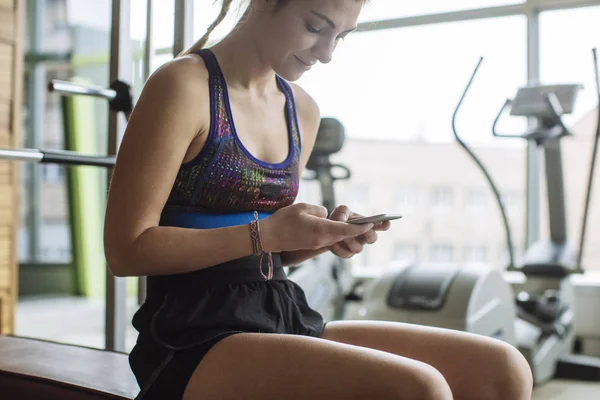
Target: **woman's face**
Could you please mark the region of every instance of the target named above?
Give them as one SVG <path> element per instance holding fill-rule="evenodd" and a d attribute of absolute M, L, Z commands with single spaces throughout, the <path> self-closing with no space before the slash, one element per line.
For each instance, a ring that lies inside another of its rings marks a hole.
<path fill-rule="evenodd" d="M 269 62 L 276 73 L 285 79 L 291 81 L 297 80 L 317 62 L 326 63 L 330 62 L 338 42 L 355 29 L 364 0 L 288 0 L 282 7 L 276 8 L 277 1 L 259 0 L 259 15 L 257 28 L 261 45 L 261 55 Z"/>

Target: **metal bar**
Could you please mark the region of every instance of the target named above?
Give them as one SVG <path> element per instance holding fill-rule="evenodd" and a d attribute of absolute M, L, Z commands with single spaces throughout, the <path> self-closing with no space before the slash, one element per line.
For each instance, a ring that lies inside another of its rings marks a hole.
<path fill-rule="evenodd" d="M 80 95 L 104 98 L 108 100 L 113 100 L 117 95 L 116 91 L 111 89 L 107 89 L 95 86 L 83 85 L 75 84 L 71 82 L 58 80 L 51 80 L 48 86 L 48 90 L 51 92 L 55 92 L 66 95 Z"/>
<path fill-rule="evenodd" d="M 501 17 L 525 14 L 526 9 L 524 4 L 502 6 L 478 9 L 464 10 L 454 12 L 431 14 L 414 16 L 369 22 L 360 23 L 357 30 L 361 32 L 425 25 L 474 20 Z"/>
<path fill-rule="evenodd" d="M 26 64 L 31 66 L 35 65 L 39 63 L 64 62 L 69 62 L 73 54 L 69 52 L 44 52 L 41 48 L 40 51 L 36 51 L 32 50 L 28 51 L 24 56 L 24 60 Z"/>
<path fill-rule="evenodd" d="M 111 38 L 110 77 L 110 83 L 119 80 L 126 82 L 132 82 L 132 50 L 130 34 L 131 0 L 112 0 Z M 106 350 L 125 351 L 126 311 L 126 282 L 124 278 L 119 278 L 113 275 L 108 267 L 106 273 L 106 324 L 105 329 Z M 126 125 L 126 120 L 120 113 L 110 112 L 109 117 L 108 148 L 108 154 L 116 156 Z M 109 182 L 112 174 L 109 170 L 108 177 Z"/>
<path fill-rule="evenodd" d="M 116 157 L 112 156 L 93 156 L 81 154 L 76 152 L 61 150 L 45 150 L 26 148 L 20 148 L 16 149 L 8 148 L 0 148 L 0 159 L 16 161 L 23 161 L 37 163 L 54 164 L 78 166 L 94 166 L 112 168 L 115 164 Z"/>
<path fill-rule="evenodd" d="M 152 63 L 154 56 L 153 24 L 153 0 L 147 0 L 146 31 L 144 61 L 144 72 L 143 81 L 145 82 L 149 78 L 151 73 Z M 145 301 L 147 292 L 147 278 L 141 275 L 138 279 L 138 305 L 142 305 Z"/>
<path fill-rule="evenodd" d="M 581 227 L 578 261 L 576 267 L 576 272 L 580 273 L 584 273 L 583 262 L 583 258 L 589 213 L 592 190 L 594 180 L 595 166 L 598 153 L 598 146 L 600 139 L 600 77 L 598 69 L 598 55 L 597 50 L 595 47 L 592 52 L 594 69 L 595 85 L 598 105 L 597 108 L 597 114 L 596 129 L 590 165 L 589 177 L 584 210 Z"/>
<path fill-rule="evenodd" d="M 27 106 L 29 115 L 27 129 L 26 147 L 37 148 L 42 146 L 42 134 L 45 124 L 45 91 L 46 67 L 42 64 L 38 64 L 29 69 L 27 85 Z M 37 260 L 41 247 L 41 227 L 43 223 L 40 206 L 42 181 L 42 170 L 33 166 L 28 166 L 27 171 L 28 178 L 27 189 L 29 199 L 27 217 L 27 225 L 29 236 L 28 251 L 32 260 Z M 34 51 L 42 50 L 44 42 L 45 12 L 45 2 L 33 0 L 29 0 L 28 5 L 29 25 L 29 48 Z"/>
<path fill-rule="evenodd" d="M 541 235 L 541 214 L 540 216 L 541 196 L 540 163 L 541 161 L 540 152 L 535 143 L 529 141 L 527 151 L 527 157 L 526 162 L 527 166 L 526 177 L 527 182 L 526 197 L 526 230 L 525 247 L 528 248 L 540 239 Z M 530 9 L 527 15 L 527 78 L 528 84 L 538 84 L 540 76 L 540 33 L 539 12 L 534 9 Z M 536 121 L 530 118 L 529 125 L 530 130 L 536 128 Z"/>
<path fill-rule="evenodd" d="M 533 8 L 543 12 L 544 11 L 561 10 L 559 9 L 577 8 L 600 5 L 600 0 L 528 0 L 526 5 L 531 8 Z"/>
<path fill-rule="evenodd" d="M 147 0 L 146 22 L 145 41 L 144 58 L 143 73 L 143 81 L 145 82 L 150 76 L 152 68 L 152 61 L 153 63 L 155 48 L 154 50 L 153 27 L 153 0 Z"/>
<path fill-rule="evenodd" d="M 397 18 L 387 20 L 369 21 L 358 24 L 358 31 L 362 32 L 406 27 L 427 25 L 483 19 L 504 17 L 518 15 L 527 15 L 532 11 L 540 12 L 600 5 L 600 0 L 530 0 L 521 4 L 455 11 Z"/>
<path fill-rule="evenodd" d="M 27 149 L 0 149 L 0 159 L 19 161 L 38 162 L 42 161 L 44 157 L 43 153 L 39 151 Z"/>
<path fill-rule="evenodd" d="M 194 14 L 193 10 L 194 6 L 194 0 L 175 0 L 174 25 L 173 57 L 177 57 L 182 52 L 191 46 L 193 42 L 193 36 Z"/>
<path fill-rule="evenodd" d="M 567 240 L 566 212 L 564 190 L 564 180 L 562 166 L 561 146 L 559 140 L 553 140 L 546 143 L 544 147 L 545 151 L 546 180 L 550 223 L 550 237 L 553 243 L 563 243 Z"/>

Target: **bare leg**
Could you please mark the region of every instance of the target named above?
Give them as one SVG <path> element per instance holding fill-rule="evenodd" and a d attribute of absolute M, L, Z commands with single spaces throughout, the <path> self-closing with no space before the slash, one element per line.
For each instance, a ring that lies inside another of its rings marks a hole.
<path fill-rule="evenodd" d="M 517 349 L 503 342 L 486 337 L 462 332 L 393 322 L 349 321 L 337 321 L 327 324 L 322 338 L 343 343 L 366 347 L 384 351 L 421 361 L 434 367 L 442 373 L 452 390 L 455 399 L 460 400 L 480 399 L 529 400 L 532 394 L 532 373 L 525 359 Z"/>
<path fill-rule="evenodd" d="M 336 399 L 452 400 L 450 388 L 440 373 L 429 365 L 385 352 L 310 337 L 273 334 L 248 334 L 234 335 L 226 338 L 213 347 L 200 363 L 189 382 L 184 395 L 184 400 L 243 399 L 277 400 Z"/>

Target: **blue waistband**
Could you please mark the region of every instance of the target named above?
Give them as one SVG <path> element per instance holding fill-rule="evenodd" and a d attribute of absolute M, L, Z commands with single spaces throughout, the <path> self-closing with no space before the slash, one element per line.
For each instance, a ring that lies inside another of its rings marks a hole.
<path fill-rule="evenodd" d="M 227 227 L 247 224 L 254 220 L 254 216 L 253 212 L 246 212 L 223 214 L 218 214 L 194 212 L 166 211 L 162 213 L 159 226 L 169 226 L 186 228 L 205 229 L 209 229 Z M 259 221 L 273 214 L 268 212 L 259 212 Z"/>

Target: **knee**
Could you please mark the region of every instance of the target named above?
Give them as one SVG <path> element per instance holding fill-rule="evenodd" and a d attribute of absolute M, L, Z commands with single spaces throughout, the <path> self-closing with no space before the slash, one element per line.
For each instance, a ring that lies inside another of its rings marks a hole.
<path fill-rule="evenodd" d="M 415 371 L 415 375 L 412 380 L 412 384 L 410 389 L 404 388 L 399 398 L 404 398 L 430 400 L 452 400 L 453 398 L 451 389 L 448 383 L 442 374 L 432 366 L 425 364 L 419 366 Z"/>
<path fill-rule="evenodd" d="M 533 385 L 533 377 L 532 372 L 528 363 L 522 354 L 514 347 L 503 342 L 497 342 L 486 359 L 493 362 L 485 362 L 490 368 L 487 375 L 488 382 L 492 382 L 489 398 L 493 400 L 508 399 L 521 400 L 530 399 L 532 395 Z"/>

